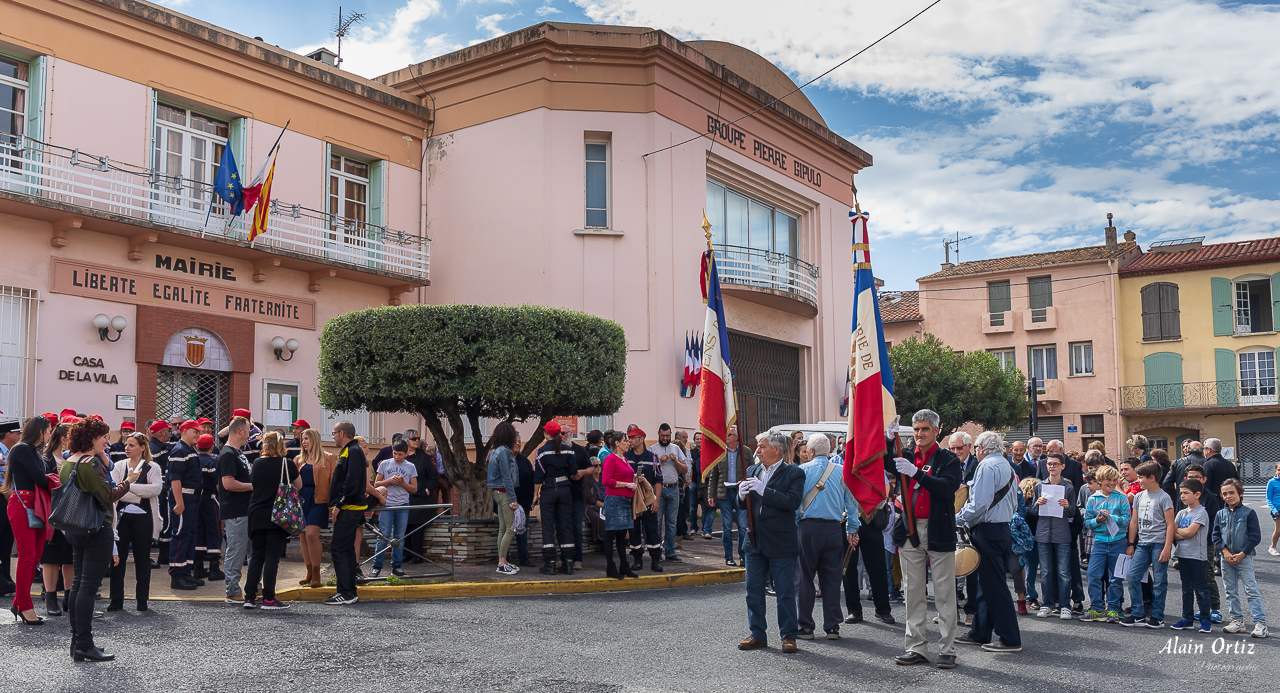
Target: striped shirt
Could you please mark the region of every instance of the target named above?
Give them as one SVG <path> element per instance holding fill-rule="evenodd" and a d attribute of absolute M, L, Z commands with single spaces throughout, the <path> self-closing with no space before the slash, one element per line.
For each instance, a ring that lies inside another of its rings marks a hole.
<path fill-rule="evenodd" d="M 1110 495 L 1105 495 L 1099 489 L 1089 497 L 1085 510 L 1085 526 L 1093 531 L 1094 541 L 1108 543 L 1122 540 L 1127 541 L 1131 510 L 1128 497 L 1118 490 L 1113 490 Z M 1099 519 L 1098 514 L 1100 510 L 1105 510 L 1110 518 L 1115 524 L 1117 531 L 1113 534 L 1109 531 L 1106 519 Z"/>

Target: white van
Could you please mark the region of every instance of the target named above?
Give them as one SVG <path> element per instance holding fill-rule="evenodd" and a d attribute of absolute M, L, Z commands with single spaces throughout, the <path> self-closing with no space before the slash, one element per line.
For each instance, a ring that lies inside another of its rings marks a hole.
<path fill-rule="evenodd" d="M 837 439 L 837 449 L 844 445 L 848 429 L 848 421 L 825 421 L 811 424 L 785 424 L 773 426 L 768 432 L 780 432 L 789 435 L 798 430 L 803 432 L 806 439 L 813 433 L 819 433 L 835 435 Z M 899 425 L 898 431 L 904 449 L 913 442 L 913 430 L 908 426 Z"/>

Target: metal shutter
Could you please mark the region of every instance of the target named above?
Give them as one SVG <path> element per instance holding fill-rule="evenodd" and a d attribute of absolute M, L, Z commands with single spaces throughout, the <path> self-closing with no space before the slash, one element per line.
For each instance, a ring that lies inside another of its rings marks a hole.
<path fill-rule="evenodd" d="M 1051 439 L 1063 440 L 1064 436 L 1064 425 L 1062 416 L 1053 417 L 1039 416 L 1035 436 L 1040 438 L 1047 443 Z M 1005 440 L 1011 442 L 1019 441 L 1024 442 L 1028 441 L 1031 436 L 1028 425 L 1024 423 L 1018 426 L 1010 428 L 1004 435 Z"/>

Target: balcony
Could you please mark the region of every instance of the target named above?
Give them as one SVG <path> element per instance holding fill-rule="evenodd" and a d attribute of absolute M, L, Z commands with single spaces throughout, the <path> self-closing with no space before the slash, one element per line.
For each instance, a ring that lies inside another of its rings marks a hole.
<path fill-rule="evenodd" d="M 1012 311 L 1003 311 L 1005 312 L 985 313 L 982 314 L 981 329 L 982 333 L 987 334 L 1009 333 L 1013 332 Z"/>
<path fill-rule="evenodd" d="M 723 294 L 806 317 L 817 316 L 817 287 L 818 267 L 785 254 L 739 246 L 715 245 L 718 273 Z"/>
<path fill-rule="evenodd" d="M 1056 329 L 1056 308 L 1052 306 L 1036 309 L 1027 309 L 1022 311 L 1023 323 L 1023 329 L 1026 331 L 1049 329 Z"/>
<path fill-rule="evenodd" d="M 56 237 L 59 221 L 82 216 L 93 230 L 131 238 L 130 259 L 141 259 L 140 243 L 160 240 L 160 234 L 144 234 L 145 230 L 161 232 L 165 243 L 259 261 L 263 252 L 279 257 L 268 264 L 312 272 L 330 267 L 329 275 L 405 289 L 429 284 L 431 239 L 375 225 L 347 219 L 273 199 L 267 231 L 251 242 L 248 238 L 251 214 L 230 217 L 226 204 L 218 200 L 209 215 L 212 184 L 176 177 L 20 137 L 15 144 L 0 138 L 0 211 L 54 221 Z M 27 203 L 21 209 L 13 203 Z"/>
<path fill-rule="evenodd" d="M 1062 401 L 1062 380 L 1056 379 L 1040 379 L 1038 382 L 1037 401 L 1042 403 L 1049 402 L 1057 403 Z"/>
<path fill-rule="evenodd" d="M 1280 404 L 1277 394 L 1277 383 L 1275 377 L 1270 379 L 1230 380 L 1121 387 L 1121 411 L 1128 414 L 1176 410 L 1181 411 L 1240 411 L 1258 407 L 1274 407 Z"/>

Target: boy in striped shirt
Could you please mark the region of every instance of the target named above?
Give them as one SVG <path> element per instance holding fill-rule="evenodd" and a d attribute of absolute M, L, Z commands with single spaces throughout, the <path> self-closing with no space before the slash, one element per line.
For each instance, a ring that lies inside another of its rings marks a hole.
<path fill-rule="evenodd" d="M 1084 515 L 1085 530 L 1093 533 L 1093 545 L 1088 564 L 1088 584 L 1091 607 L 1079 620 L 1119 622 L 1122 617 L 1123 581 L 1114 577 L 1115 566 L 1118 558 L 1128 548 L 1128 530 L 1131 512 L 1128 497 L 1116 488 L 1121 480 L 1120 474 L 1114 467 L 1104 466 L 1097 469 L 1096 478 L 1100 486 L 1088 499 Z"/>

